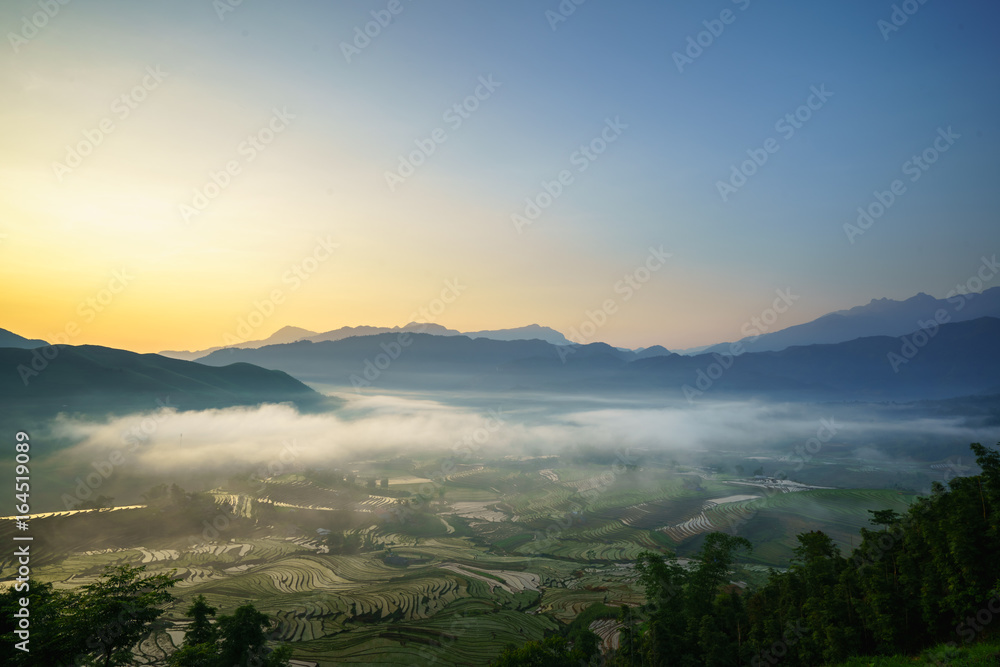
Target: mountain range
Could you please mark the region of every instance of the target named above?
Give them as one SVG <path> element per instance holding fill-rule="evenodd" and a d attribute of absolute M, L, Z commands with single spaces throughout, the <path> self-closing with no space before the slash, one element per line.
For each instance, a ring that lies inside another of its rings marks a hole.
<path fill-rule="evenodd" d="M 534 391 L 587 392 L 665 392 L 665 398 L 734 394 L 793 400 L 918 400 L 1000 393 L 1000 287 L 939 300 L 922 293 L 904 301 L 876 299 L 865 305 L 826 315 L 807 323 L 742 339 L 739 349 L 728 343 L 712 346 L 698 354 L 680 355 L 657 345 L 633 351 L 601 343 L 575 344 L 557 331 L 537 325 L 508 329 L 462 333 L 436 324 L 411 323 L 402 327 L 346 327 L 322 333 L 287 326 L 268 338 L 231 347 L 183 353 L 141 354 L 94 346 L 53 346 L 0 329 L 0 366 L 10 370 L 0 376 L 0 397 L 10 406 L 99 410 L 120 405 L 124 409 L 149 408 L 154 395 L 169 394 L 186 399 L 193 407 L 216 407 L 291 400 L 305 407 L 322 404 L 322 397 L 301 382 L 339 389 Z M 198 363 L 168 357 L 172 354 L 198 357 Z"/>
<path fill-rule="evenodd" d="M 995 287 L 976 294 L 955 294 L 943 299 L 937 299 L 924 293 L 920 293 L 906 300 L 874 299 L 865 305 L 830 313 L 809 322 L 766 333 L 766 324 L 750 322 L 743 327 L 744 338 L 739 340 L 745 350 L 753 352 L 779 351 L 792 346 L 837 343 L 870 336 L 901 336 L 921 328 L 921 323 L 934 319 L 937 312 L 943 310 L 947 316 L 946 322 L 962 322 L 984 317 L 1000 317 L 1000 287 Z M 722 343 L 699 350 L 705 353 L 725 353 L 730 351 L 732 343 Z"/>
<path fill-rule="evenodd" d="M 38 339 L 28 339 L 5 329 L 0 329 L 0 348 L 17 348 L 28 349 L 48 345 L 46 341 Z"/>
<path fill-rule="evenodd" d="M 217 368 L 198 363 L 92 345 L 75 346 L 59 345 L 48 348 L 0 348 L 0 390 L 0 399 L 6 417 L 47 417 L 60 412 L 96 415 L 119 414 L 149 410 L 165 405 L 183 410 L 217 408 L 273 402 L 291 402 L 304 411 L 320 410 L 335 406 L 339 402 L 327 398 L 285 373 L 242 363 Z"/>
<path fill-rule="evenodd" d="M 180 359 L 191 360 L 199 359 L 218 350 L 229 348 L 254 349 L 270 345 L 304 341 L 317 342 L 341 340 L 350 337 L 402 332 L 425 333 L 440 336 L 467 336 L 471 338 L 486 338 L 496 340 L 529 340 L 536 339 L 559 345 L 567 345 L 572 344 L 564 335 L 553 329 L 535 324 L 509 329 L 462 332 L 431 323 L 422 323 L 412 322 L 402 327 L 348 326 L 321 333 L 314 332 L 297 327 L 289 326 L 284 327 L 265 339 L 248 341 L 196 351 L 179 351 L 169 350 L 159 352 L 163 356 Z"/>
<path fill-rule="evenodd" d="M 747 352 L 779 351 L 794 346 L 837 343 L 872 336 L 901 336 L 921 328 L 921 323 L 934 319 L 936 313 L 943 310 L 948 317 L 943 321 L 954 323 L 985 317 L 1000 317 L 1000 286 L 979 293 L 969 294 L 953 294 L 941 300 L 922 293 L 901 301 L 884 298 L 871 300 L 868 304 L 829 313 L 809 322 L 770 332 L 764 322 L 749 321 L 742 328 L 743 337 L 737 341 Z M 226 348 L 254 349 L 271 345 L 305 341 L 318 342 L 342 340 L 351 337 L 403 332 L 423 333 L 440 336 L 463 336 L 507 341 L 520 340 L 540 340 L 556 345 L 573 345 L 572 341 L 556 330 L 536 324 L 508 329 L 463 332 L 432 323 L 410 323 L 401 327 L 349 326 L 321 333 L 287 325 L 265 339 L 249 341 L 195 351 L 161 351 L 161 355 L 180 359 L 195 360 Z M 717 344 L 675 351 L 681 354 L 731 353 L 733 342 Z M 662 353 L 663 347 L 655 345 L 656 354 Z M 642 353 L 646 348 L 636 348 L 633 352 Z"/>
<path fill-rule="evenodd" d="M 716 397 L 731 395 L 787 400 L 867 400 L 871 401 L 939 399 L 978 394 L 1000 393 L 1000 319 L 986 317 L 966 322 L 947 323 L 899 337 L 873 336 L 832 344 L 797 346 L 776 352 L 752 352 L 734 356 L 715 352 L 683 357 L 662 349 L 639 353 L 623 351 L 603 343 L 558 346 L 539 340 L 501 341 L 461 336 L 445 337 L 426 334 L 380 334 L 316 343 L 307 341 L 249 349 L 223 349 L 206 356 L 199 363 L 221 366 L 240 361 L 283 371 L 302 380 L 339 389 L 436 390 L 459 391 L 655 392 L 667 398 L 695 400 L 707 394 Z"/>

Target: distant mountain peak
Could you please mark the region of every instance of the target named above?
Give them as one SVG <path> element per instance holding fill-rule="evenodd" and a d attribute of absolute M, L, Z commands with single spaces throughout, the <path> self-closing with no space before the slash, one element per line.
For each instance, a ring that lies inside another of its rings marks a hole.
<path fill-rule="evenodd" d="M 438 336 L 467 336 L 471 338 L 487 338 L 497 340 L 527 340 L 536 339 L 556 345 L 568 345 L 572 344 L 563 334 L 551 328 L 536 323 L 521 327 L 506 329 L 463 332 L 434 323 L 412 321 L 403 326 L 383 327 L 362 325 L 341 327 L 337 329 L 319 333 L 292 326 L 284 326 L 266 339 L 246 341 L 235 345 L 213 347 L 199 351 L 164 351 L 160 353 L 164 356 L 187 360 L 199 359 L 224 348 L 254 349 L 272 345 L 279 345 L 302 341 L 319 342 L 340 340 L 351 337 L 376 335 L 384 333 L 409 332 L 428 334 Z"/>
<path fill-rule="evenodd" d="M 794 346 L 838 343 L 871 336 L 901 336 L 921 328 L 920 322 L 934 319 L 939 309 L 947 313 L 949 322 L 967 321 L 984 317 L 1000 317 L 1000 287 L 994 287 L 975 294 L 952 296 L 946 299 L 938 299 L 921 291 L 908 299 L 872 298 L 868 304 L 829 313 L 809 322 L 792 326 L 741 341 L 746 351 L 778 351 Z M 731 342 L 705 347 L 704 352 L 729 352 Z"/>
<path fill-rule="evenodd" d="M 46 341 L 38 339 L 28 339 L 5 329 L 0 329 L 0 347 L 4 347 L 28 349 L 49 345 Z"/>
<path fill-rule="evenodd" d="M 317 333 L 300 327 L 286 325 L 277 331 L 268 338 L 276 337 L 283 334 L 288 335 L 294 335 L 301 334 L 305 336 L 314 335 Z"/>

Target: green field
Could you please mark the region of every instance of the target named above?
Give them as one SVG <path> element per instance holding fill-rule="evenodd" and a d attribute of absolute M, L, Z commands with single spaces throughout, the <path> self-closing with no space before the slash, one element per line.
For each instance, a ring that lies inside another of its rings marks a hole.
<path fill-rule="evenodd" d="M 163 519 L 173 510 L 161 507 L 32 519 L 41 555 L 33 564 L 35 576 L 67 588 L 93 582 L 107 563 L 145 564 L 150 572 L 176 572 L 178 600 L 165 616 L 174 625 L 145 642 L 140 652 L 150 661 L 167 654 L 182 635 L 189 600 L 200 593 L 224 614 L 248 600 L 277 621 L 274 640 L 292 643 L 295 657 L 325 664 L 485 664 L 510 643 L 518 644 L 566 624 L 592 604 L 642 604 L 633 561 L 644 550 L 674 549 L 682 556 L 695 551 L 706 533 L 718 530 L 747 537 L 756 547 L 747 560 L 748 581 L 768 567 L 786 564 L 797 533 L 822 528 L 847 551 L 868 521 L 870 508 L 904 510 L 914 497 L 889 490 L 809 489 L 786 492 L 699 470 L 672 466 L 623 469 L 546 459 L 543 467 L 533 461 L 484 461 L 432 482 L 369 487 L 360 474 L 353 484 L 300 471 L 249 486 L 236 483 L 208 494 L 206 519 L 176 524 Z M 397 463 L 390 468 L 369 471 L 372 477 L 427 478 L 434 466 L 414 464 L 406 471 Z M 329 553 L 326 530 L 336 531 L 364 546 L 355 553 Z M 2 575 L 8 579 L 15 567 L 9 558 L 2 563 Z M 421 489 L 434 493 L 419 499 Z"/>

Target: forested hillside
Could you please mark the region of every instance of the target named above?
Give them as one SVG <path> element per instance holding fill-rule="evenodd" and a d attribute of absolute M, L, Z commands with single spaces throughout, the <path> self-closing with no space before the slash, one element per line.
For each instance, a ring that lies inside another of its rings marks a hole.
<path fill-rule="evenodd" d="M 859 655 L 917 654 L 939 644 L 955 647 L 1000 635 L 1000 452 L 975 443 L 971 445 L 982 473 L 935 485 L 931 495 L 918 500 L 904 516 L 892 510 L 871 509 L 873 529 L 862 529 L 860 545 L 848 556 L 842 555 L 828 536 L 819 530 L 799 535 L 794 559 L 785 572 L 772 571 L 765 584 L 751 591 L 738 584 L 740 554 L 752 547 L 745 539 L 716 532 L 708 536 L 695 560 L 682 565 L 673 554 L 643 553 L 638 563 L 646 598 L 644 606 L 620 608 L 621 640 L 611 665 L 754 666 L 781 664 L 790 667 L 834 664 Z M 494 665 L 574 665 L 595 659 L 596 642 L 566 634 L 508 649 Z"/>

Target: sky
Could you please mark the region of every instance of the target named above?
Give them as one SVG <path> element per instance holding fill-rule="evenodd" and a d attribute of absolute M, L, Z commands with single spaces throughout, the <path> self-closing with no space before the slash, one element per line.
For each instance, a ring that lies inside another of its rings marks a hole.
<path fill-rule="evenodd" d="M 922 291 L 939 298 L 968 281 L 1000 245 L 995 185 L 1000 175 L 1000 85 L 995 3 L 966 1 L 801 3 L 792 1 L 626 2 L 568 0 L 308 2 L 216 0 L 167 2 L 7 0 L 0 9 L 0 325 L 25 337 L 136 350 L 201 349 L 240 339 L 260 339 L 289 324 L 320 332 L 349 325 L 396 326 L 417 319 L 467 331 L 540 324 L 620 346 L 684 348 L 739 338 L 743 324 L 772 306 L 778 290 L 796 297 L 773 327 L 782 328 L 883 297 L 903 299 Z"/>

